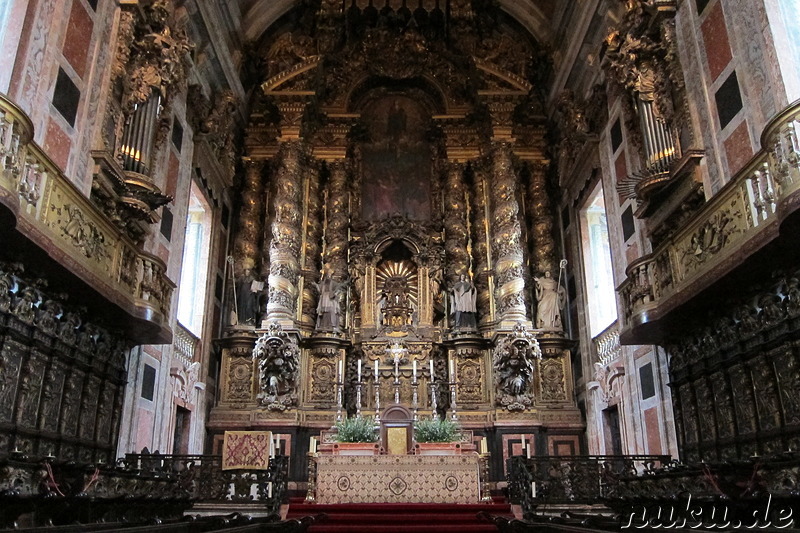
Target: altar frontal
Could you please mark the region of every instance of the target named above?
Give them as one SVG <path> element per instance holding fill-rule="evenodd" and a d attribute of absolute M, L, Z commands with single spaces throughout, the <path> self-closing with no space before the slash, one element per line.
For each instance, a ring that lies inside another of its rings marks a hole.
<path fill-rule="evenodd" d="M 385 456 L 322 456 L 317 459 L 317 503 L 324 504 L 355 503 L 480 503 L 479 460 L 478 455 L 460 456 Z"/>

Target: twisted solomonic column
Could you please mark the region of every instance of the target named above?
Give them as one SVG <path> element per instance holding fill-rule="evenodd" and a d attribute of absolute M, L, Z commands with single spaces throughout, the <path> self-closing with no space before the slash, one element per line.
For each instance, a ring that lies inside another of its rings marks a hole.
<path fill-rule="evenodd" d="M 282 144 L 277 156 L 277 166 L 274 178 L 276 189 L 274 200 L 275 215 L 272 225 L 272 239 L 270 247 L 269 299 L 267 309 L 267 319 L 287 323 L 295 318 L 298 293 L 298 281 L 300 266 L 300 256 L 302 244 L 302 221 L 301 200 L 303 196 L 302 183 L 303 163 L 303 149 L 301 141 L 290 141 Z"/>
<path fill-rule="evenodd" d="M 483 165 L 475 165 L 474 172 L 473 193 L 471 197 L 472 207 L 471 211 L 472 219 L 471 229 L 473 264 L 477 294 L 477 305 L 479 324 L 483 324 L 493 321 L 494 313 L 492 306 L 491 291 L 489 282 L 492 272 L 492 261 L 490 243 L 491 236 L 489 232 L 489 213 L 487 179 L 487 172 Z"/>
<path fill-rule="evenodd" d="M 444 224 L 445 234 L 445 247 L 447 270 L 446 274 L 449 285 L 457 282 L 462 274 L 468 275 L 470 260 L 467 249 L 469 241 L 468 216 L 468 209 L 464 179 L 465 164 L 450 162 L 447 171 L 447 193 L 444 198 L 445 204 Z"/>
<path fill-rule="evenodd" d="M 233 248 L 235 275 L 240 275 L 244 270 L 244 264 L 249 262 L 251 266 L 259 263 L 259 238 L 262 230 L 263 212 L 264 212 L 262 170 L 264 166 L 264 161 L 245 158 L 245 170 L 244 185 L 242 189 L 242 201 L 239 213 L 238 226 Z"/>
<path fill-rule="evenodd" d="M 547 164 L 538 162 L 530 164 L 530 178 L 528 186 L 527 204 L 530 217 L 530 232 L 533 242 L 532 261 L 534 271 L 538 276 L 549 270 L 553 276 L 557 276 L 557 264 L 555 259 L 554 218 L 551 201 L 546 188 L 546 180 Z"/>
<path fill-rule="evenodd" d="M 524 255 L 521 239 L 521 225 L 519 219 L 519 204 L 517 198 L 517 177 L 514 170 L 510 143 L 505 142 L 496 142 L 493 147 L 492 156 L 492 171 L 494 179 L 492 194 L 493 200 L 492 225 L 493 232 L 492 253 L 495 258 L 495 271 L 496 275 L 495 302 L 498 317 L 501 321 L 501 328 L 509 327 L 521 321 L 527 321 L 525 304 Z"/>
<path fill-rule="evenodd" d="M 320 165 L 316 163 L 308 165 L 305 172 L 306 180 L 304 190 L 305 204 L 302 258 L 303 293 L 302 322 L 309 328 L 313 327 L 316 313 L 317 297 L 314 285 L 319 277 L 323 223 L 322 204 L 320 196 Z"/>

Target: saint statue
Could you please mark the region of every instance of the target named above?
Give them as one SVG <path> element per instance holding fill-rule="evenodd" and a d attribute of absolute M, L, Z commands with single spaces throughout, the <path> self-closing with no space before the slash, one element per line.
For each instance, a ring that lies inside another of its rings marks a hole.
<path fill-rule="evenodd" d="M 319 293 L 319 299 L 317 309 L 317 314 L 316 331 L 339 332 L 340 312 L 338 301 L 338 295 L 343 285 L 332 278 L 330 272 L 326 269 L 323 273 L 322 279 L 317 285 Z"/>
<path fill-rule="evenodd" d="M 252 260 L 246 259 L 243 264 L 243 272 L 236 280 L 235 289 L 236 293 L 237 323 L 241 325 L 254 325 L 257 317 L 259 304 L 259 297 L 264 287 L 264 283 L 256 278 L 253 272 L 253 264 Z"/>
<path fill-rule="evenodd" d="M 546 271 L 543 277 L 534 277 L 535 287 L 535 292 L 537 304 L 536 327 L 540 329 L 562 329 L 561 310 L 565 300 L 565 293 L 563 289 L 556 280 L 552 278 L 550 271 Z"/>
<path fill-rule="evenodd" d="M 454 314 L 454 327 L 460 329 L 477 329 L 477 325 L 476 316 L 477 312 L 476 307 L 476 298 L 477 292 L 475 286 L 467 276 L 462 274 L 459 281 L 453 285 L 450 291 L 452 296 L 452 310 Z"/>

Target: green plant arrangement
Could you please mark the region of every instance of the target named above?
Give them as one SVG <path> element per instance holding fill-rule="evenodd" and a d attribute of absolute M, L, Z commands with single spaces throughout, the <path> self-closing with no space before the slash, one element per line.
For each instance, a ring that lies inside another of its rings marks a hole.
<path fill-rule="evenodd" d="M 371 443 L 377 441 L 377 437 L 373 418 L 369 417 L 349 417 L 335 424 L 337 432 L 336 440 L 341 443 Z"/>
<path fill-rule="evenodd" d="M 461 437 L 461 427 L 456 423 L 449 419 L 421 419 L 414 423 L 415 437 L 416 443 L 430 443 L 453 442 L 459 441 Z"/>

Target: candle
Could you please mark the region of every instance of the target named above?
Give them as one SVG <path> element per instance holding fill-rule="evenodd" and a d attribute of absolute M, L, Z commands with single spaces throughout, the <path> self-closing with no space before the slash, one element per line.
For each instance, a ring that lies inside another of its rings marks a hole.
<path fill-rule="evenodd" d="M 377 359 L 374 362 L 374 370 L 375 380 L 377 381 L 379 373 L 379 363 Z"/>
<path fill-rule="evenodd" d="M 394 371 L 395 381 L 399 380 L 398 379 L 399 369 L 399 361 L 397 357 L 395 357 L 394 362 Z"/>
<path fill-rule="evenodd" d="M 532 490 L 532 497 L 535 498 L 537 497 L 537 486 L 535 481 L 534 480 L 531 484 Z"/>
<path fill-rule="evenodd" d="M 431 383 L 434 383 L 435 381 L 434 370 L 434 363 L 432 359 L 429 361 L 430 365 L 430 373 Z"/>
<path fill-rule="evenodd" d="M 358 382 L 362 381 L 361 380 L 362 362 L 360 358 L 357 362 L 357 370 Z"/>
<path fill-rule="evenodd" d="M 526 458 L 529 459 L 531 458 L 530 442 L 526 442 L 525 446 L 526 452 Z"/>
<path fill-rule="evenodd" d="M 413 381 L 416 382 L 417 378 L 417 360 L 414 360 L 413 363 Z"/>
<path fill-rule="evenodd" d="M 485 437 L 481 439 L 480 444 L 480 453 L 483 454 L 487 454 L 488 452 L 488 447 L 486 438 Z"/>
<path fill-rule="evenodd" d="M 338 365 L 337 380 L 340 382 L 344 381 L 343 380 L 343 362 L 344 361 L 340 360 L 338 361 Z"/>
<path fill-rule="evenodd" d="M 449 362 L 449 367 L 450 381 L 454 381 L 455 377 L 454 366 L 454 361 L 451 359 Z"/>
<path fill-rule="evenodd" d="M 275 434 L 275 456 L 278 456 L 279 454 L 280 443 L 279 442 L 279 438 L 277 434 Z"/>
<path fill-rule="evenodd" d="M 310 442 L 310 452 L 312 453 L 316 453 L 317 449 L 317 438 L 315 437 L 311 437 Z"/>

